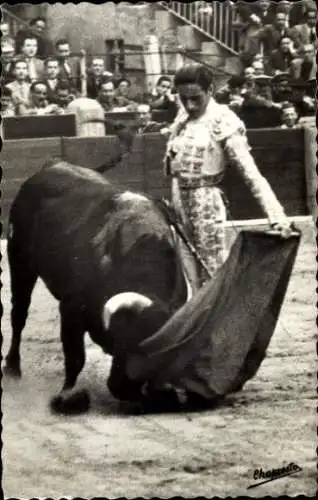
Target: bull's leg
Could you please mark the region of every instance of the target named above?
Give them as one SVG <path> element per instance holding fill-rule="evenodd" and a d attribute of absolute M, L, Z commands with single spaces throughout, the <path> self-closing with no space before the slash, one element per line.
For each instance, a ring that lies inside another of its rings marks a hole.
<path fill-rule="evenodd" d="M 6 359 L 6 363 L 4 367 L 4 374 L 15 377 L 21 377 L 20 356 L 20 352 L 21 334 L 26 322 L 32 293 L 37 277 L 36 273 L 30 269 L 28 260 L 18 248 L 15 243 L 8 241 L 8 255 L 10 268 L 12 301 L 11 318 L 12 335 L 11 344 Z"/>
<path fill-rule="evenodd" d="M 85 351 L 84 340 L 85 328 L 83 319 L 78 310 L 72 308 L 65 304 L 61 303 L 60 307 L 61 321 L 61 339 L 63 347 L 65 370 L 65 380 L 61 392 L 51 400 L 51 407 L 53 411 L 60 413 L 80 413 L 88 410 L 89 406 L 89 398 L 88 394 L 85 390 L 75 391 L 75 387 L 78 376 L 83 368 L 85 363 Z"/>

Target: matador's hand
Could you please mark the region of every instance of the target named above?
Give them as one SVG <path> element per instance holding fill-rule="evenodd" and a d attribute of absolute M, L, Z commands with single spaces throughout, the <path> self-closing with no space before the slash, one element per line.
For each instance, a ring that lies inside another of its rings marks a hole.
<path fill-rule="evenodd" d="M 290 223 L 288 219 L 284 219 L 284 220 L 271 224 L 271 230 L 276 233 L 277 232 L 283 239 L 287 239 L 291 237 L 295 229 L 292 223 Z"/>

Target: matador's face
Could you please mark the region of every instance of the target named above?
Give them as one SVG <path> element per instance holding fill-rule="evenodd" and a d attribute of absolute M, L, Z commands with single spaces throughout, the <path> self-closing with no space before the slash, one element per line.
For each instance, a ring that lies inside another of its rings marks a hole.
<path fill-rule="evenodd" d="M 205 90 L 201 88 L 199 84 L 187 84 L 182 84 L 178 87 L 178 91 L 180 99 L 184 107 L 188 114 L 191 119 L 196 119 L 203 115 L 211 98 L 211 94 L 210 90 Z"/>

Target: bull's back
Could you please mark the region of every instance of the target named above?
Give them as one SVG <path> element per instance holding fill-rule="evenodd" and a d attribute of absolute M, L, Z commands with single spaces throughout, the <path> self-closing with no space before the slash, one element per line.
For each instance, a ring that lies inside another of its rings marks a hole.
<path fill-rule="evenodd" d="M 92 257 L 90 249 L 90 243 L 103 224 L 105 215 L 114 209 L 113 197 L 117 192 L 116 188 L 110 184 L 100 175 L 88 169 L 63 163 L 59 163 L 42 170 L 26 181 L 21 188 L 11 208 L 9 220 L 9 232 L 8 237 L 16 247 L 20 245 L 25 259 L 29 261 L 54 295 L 59 298 L 66 293 L 73 293 L 75 286 L 84 282 L 88 264 Z M 81 281 L 77 278 L 81 268 Z"/>

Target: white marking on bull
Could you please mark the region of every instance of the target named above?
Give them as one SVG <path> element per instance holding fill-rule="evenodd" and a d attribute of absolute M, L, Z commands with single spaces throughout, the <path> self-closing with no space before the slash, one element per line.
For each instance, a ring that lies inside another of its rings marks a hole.
<path fill-rule="evenodd" d="M 134 292 L 124 292 L 115 295 L 109 299 L 106 303 L 104 307 L 103 314 L 103 321 L 105 329 L 108 330 L 110 325 L 111 318 L 113 314 L 123 308 L 127 308 L 132 309 L 139 313 L 143 311 L 145 308 L 150 307 L 153 303 L 153 301 L 147 297 L 141 294 Z"/>

